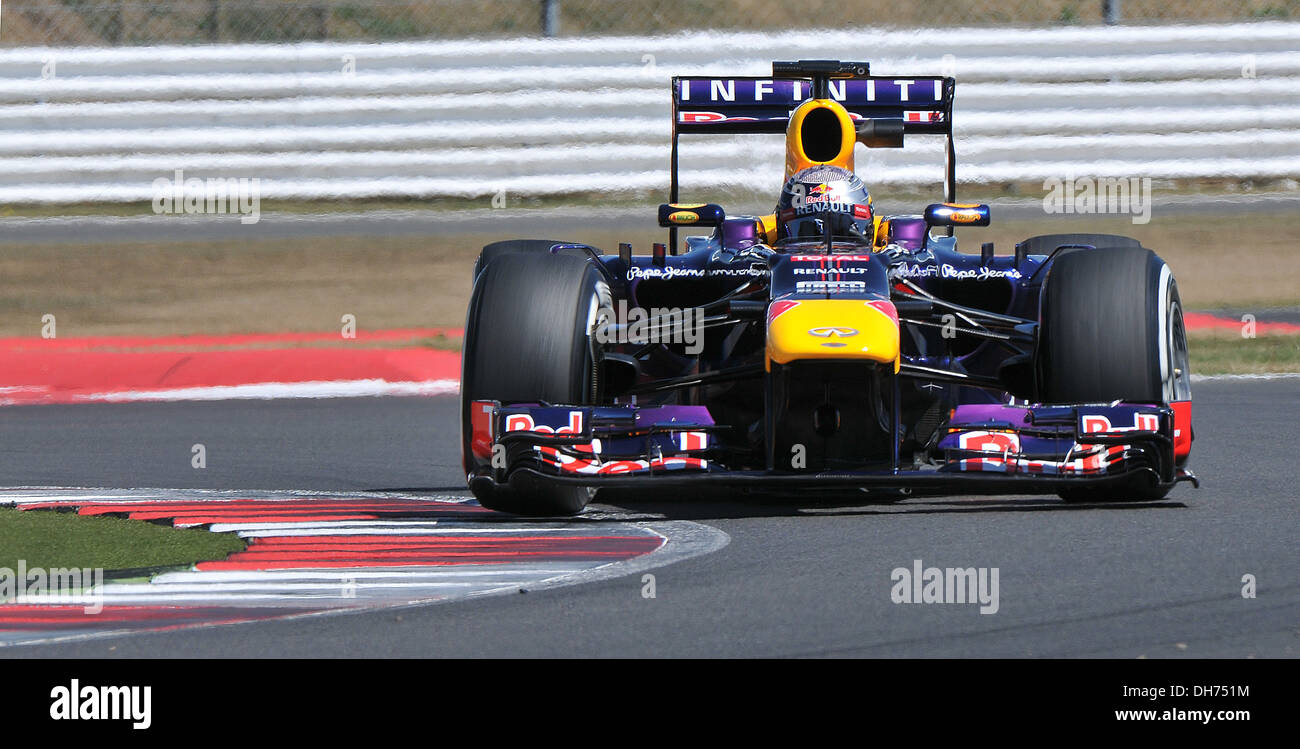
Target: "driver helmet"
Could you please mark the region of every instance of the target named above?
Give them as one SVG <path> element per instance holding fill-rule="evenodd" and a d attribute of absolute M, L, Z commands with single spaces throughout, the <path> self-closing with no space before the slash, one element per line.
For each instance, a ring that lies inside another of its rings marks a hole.
<path fill-rule="evenodd" d="M 832 236 L 865 238 L 869 243 L 874 235 L 873 213 L 870 196 L 862 180 L 850 170 L 838 166 L 822 165 L 805 169 L 795 173 L 784 184 L 776 210 L 777 240 L 825 237 L 828 228 Z"/>

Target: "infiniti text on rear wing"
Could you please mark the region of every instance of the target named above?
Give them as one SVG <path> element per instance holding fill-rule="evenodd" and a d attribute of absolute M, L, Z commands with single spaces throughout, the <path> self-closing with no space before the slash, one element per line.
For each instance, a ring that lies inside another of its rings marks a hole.
<path fill-rule="evenodd" d="M 679 132 L 754 133 L 779 133 L 785 131 L 791 110 L 813 95 L 810 80 L 754 77 L 704 78 L 694 77 L 675 77 L 672 82 L 675 130 Z M 925 134 L 945 134 L 950 132 L 954 79 L 939 77 L 870 77 L 828 81 L 828 96 L 842 104 L 856 122 L 866 119 L 901 120 L 906 133 Z"/>
<path fill-rule="evenodd" d="M 670 188 L 669 202 L 674 203 L 679 199 L 678 162 L 678 141 L 681 133 L 782 133 L 786 130 L 792 110 L 815 94 L 812 77 L 750 76 L 709 77 L 673 77 L 671 84 L 673 97 Z M 901 123 L 903 134 L 943 135 L 946 139 L 944 192 L 947 202 L 956 201 L 955 154 L 953 143 L 952 117 L 955 81 L 952 77 L 930 76 L 860 76 L 824 79 L 827 97 L 840 102 L 855 122 L 876 121 L 886 123 Z"/>

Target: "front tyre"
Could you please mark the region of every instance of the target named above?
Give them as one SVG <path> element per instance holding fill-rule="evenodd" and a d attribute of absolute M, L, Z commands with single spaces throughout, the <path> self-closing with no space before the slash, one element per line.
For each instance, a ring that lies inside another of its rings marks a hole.
<path fill-rule="evenodd" d="M 1141 247 L 1123 246 L 1073 252 L 1058 257 L 1049 270 L 1042 297 L 1039 343 L 1034 360 L 1039 401 L 1047 403 L 1096 403 L 1120 400 L 1165 404 L 1190 399 L 1190 375 L 1185 328 L 1177 285 L 1169 266 L 1154 253 Z M 1068 501 L 1152 500 L 1162 498 L 1170 488 L 1159 486 L 1145 472 L 1123 487 L 1103 491 L 1084 486 L 1059 492 Z"/>
<path fill-rule="evenodd" d="M 1062 233 L 1030 237 L 1017 244 L 1027 255 L 1050 255 L 1063 246 L 1068 246 L 1056 254 L 1058 258 L 1086 248 L 1069 246 L 1074 245 L 1089 245 L 1095 248 L 1112 247 L 1125 247 L 1140 248 L 1140 242 L 1136 239 L 1121 235 L 1086 233 Z"/>
<path fill-rule="evenodd" d="M 575 247 L 565 247 L 552 251 L 558 245 L 576 244 L 565 240 L 525 239 L 496 241 L 483 247 L 474 267 L 473 278 L 477 279 L 482 270 L 492 261 L 502 256 L 515 254 L 546 255 L 558 254 L 582 257 L 589 257 L 587 250 Z"/>
<path fill-rule="evenodd" d="M 468 309 L 462 360 L 461 391 L 461 442 L 466 473 L 473 469 L 470 457 L 471 428 L 469 406 L 475 400 L 497 400 L 502 402 L 588 405 L 597 403 L 600 390 L 596 353 L 592 335 L 599 308 L 609 302 L 610 290 L 596 264 L 584 257 L 561 254 L 508 253 L 487 261 L 476 281 Z M 531 516 L 570 515 L 580 513 L 592 497 L 589 489 L 529 478 L 520 474 L 506 486 L 473 481 L 471 488 L 481 505 L 494 510 Z"/>

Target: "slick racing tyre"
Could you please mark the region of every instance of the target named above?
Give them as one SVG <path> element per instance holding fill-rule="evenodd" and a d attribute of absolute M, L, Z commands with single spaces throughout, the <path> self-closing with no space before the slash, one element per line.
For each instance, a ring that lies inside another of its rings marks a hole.
<path fill-rule="evenodd" d="M 1090 245 L 1096 248 L 1109 247 L 1140 247 L 1139 240 L 1119 235 L 1080 233 L 1064 233 L 1031 237 L 1019 243 L 1028 255 L 1050 255 L 1059 247 L 1066 245 Z M 1058 258 L 1065 254 L 1074 252 L 1083 248 L 1067 248 L 1056 254 Z"/>
<path fill-rule="evenodd" d="M 474 268 L 473 277 L 477 278 L 482 270 L 493 260 L 504 255 L 521 253 L 530 254 L 551 254 L 551 248 L 558 244 L 573 244 L 575 243 L 563 240 L 531 239 L 520 239 L 494 242 L 485 246 L 482 250 Z M 556 254 L 562 254 L 583 257 L 588 257 L 586 250 L 576 248 L 560 249 Z"/>
<path fill-rule="evenodd" d="M 469 471 L 470 405 L 475 399 L 507 402 L 581 405 L 597 403 L 600 386 L 592 336 L 598 308 L 609 303 L 609 288 L 595 263 L 575 255 L 525 252 L 502 254 L 487 262 L 475 284 L 468 310 L 462 356 L 461 423 L 462 450 Z M 508 486 L 476 483 L 473 490 L 481 505 L 498 511 L 537 516 L 579 514 L 592 497 L 590 489 L 519 477 Z M 507 452 L 511 461 L 531 456 L 531 448 Z"/>
<path fill-rule="evenodd" d="M 1040 335 L 1034 363 L 1040 403 L 1098 403 L 1119 400 L 1165 404 L 1190 398 L 1190 376 L 1185 329 L 1177 285 L 1168 265 L 1152 251 L 1132 245 L 1074 252 L 1058 257 L 1050 268 L 1041 299 Z M 1067 501 L 1147 500 L 1163 498 L 1169 487 L 1157 487 L 1145 473 L 1137 474 L 1131 486 L 1100 492 L 1084 487 L 1060 492 Z"/>

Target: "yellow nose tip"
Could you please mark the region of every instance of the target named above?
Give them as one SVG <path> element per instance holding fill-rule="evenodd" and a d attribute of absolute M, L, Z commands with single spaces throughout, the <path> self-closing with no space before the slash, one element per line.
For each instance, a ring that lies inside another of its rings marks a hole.
<path fill-rule="evenodd" d="M 770 362 L 787 365 L 790 361 L 815 359 L 852 359 L 894 364 L 895 374 L 899 368 L 900 341 L 896 310 L 890 302 L 882 300 L 803 299 L 774 301 L 769 310 L 767 341 L 767 357 Z"/>

